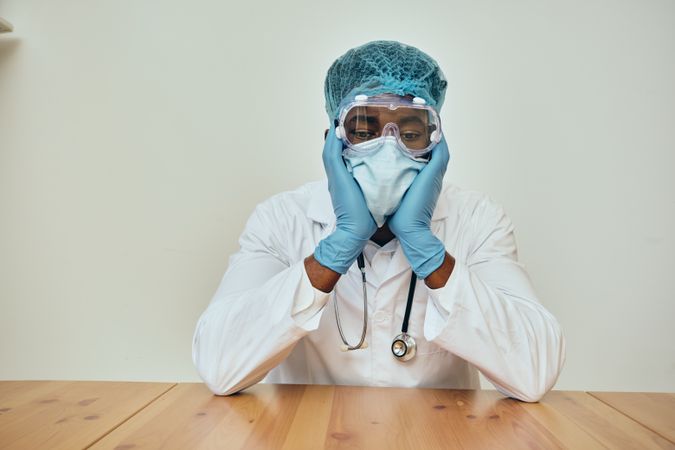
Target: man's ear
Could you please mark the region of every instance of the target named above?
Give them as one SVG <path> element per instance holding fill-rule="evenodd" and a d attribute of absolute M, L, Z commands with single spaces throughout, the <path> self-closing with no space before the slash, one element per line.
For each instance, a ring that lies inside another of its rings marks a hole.
<path fill-rule="evenodd" d="M 326 140 L 328 132 L 329 132 L 329 129 L 325 129 L 324 134 L 324 140 Z"/>

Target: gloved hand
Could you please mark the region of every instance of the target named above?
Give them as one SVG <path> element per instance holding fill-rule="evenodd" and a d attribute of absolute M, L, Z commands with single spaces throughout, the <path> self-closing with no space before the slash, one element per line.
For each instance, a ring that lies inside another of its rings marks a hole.
<path fill-rule="evenodd" d="M 319 243 L 315 250 L 314 257 L 320 264 L 342 274 L 346 273 L 363 249 L 368 240 L 376 230 L 377 226 L 369 211 L 363 194 L 356 181 L 346 167 L 342 156 L 343 144 L 341 140 L 335 136 L 335 126 L 331 125 L 325 141 L 323 152 L 323 161 L 328 180 L 328 186 L 336 218 L 336 228 L 334 232 Z"/>
<path fill-rule="evenodd" d="M 419 278 L 423 279 L 440 267 L 444 260 L 446 251 L 443 243 L 433 235 L 430 227 L 432 215 L 437 203 L 441 191 L 443 178 L 450 156 L 444 136 L 432 151 L 430 161 L 419 173 L 404 196 L 398 209 L 388 220 L 389 229 L 396 235 L 413 270 Z"/>

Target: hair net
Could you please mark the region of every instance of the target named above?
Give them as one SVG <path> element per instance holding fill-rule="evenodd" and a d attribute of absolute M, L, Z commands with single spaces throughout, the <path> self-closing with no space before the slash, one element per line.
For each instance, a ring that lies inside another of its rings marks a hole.
<path fill-rule="evenodd" d="M 355 95 L 362 94 L 370 96 L 385 93 L 404 95 L 410 94 L 422 98 L 439 112 L 444 100 L 447 82 L 440 68 L 435 60 L 417 48 L 395 41 L 372 41 L 361 46 L 351 49 L 334 61 L 327 73 L 324 86 L 326 112 L 331 120 L 335 118 L 342 104 L 352 100 Z"/>

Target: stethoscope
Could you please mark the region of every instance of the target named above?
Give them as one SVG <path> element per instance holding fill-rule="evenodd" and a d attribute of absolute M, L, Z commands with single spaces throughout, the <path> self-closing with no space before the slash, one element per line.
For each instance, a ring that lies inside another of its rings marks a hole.
<path fill-rule="evenodd" d="M 409 320 L 415 289 L 417 278 L 414 272 L 412 272 L 408 293 L 407 303 L 401 330 L 401 334 L 397 335 L 394 339 L 391 346 L 392 354 L 400 361 L 404 362 L 413 358 L 416 353 L 416 343 L 412 336 L 407 334 Z M 366 336 L 368 315 L 367 314 L 367 294 L 365 264 L 362 252 L 357 258 L 357 264 L 361 272 L 362 278 L 363 297 L 364 305 L 364 315 L 362 332 L 360 340 L 358 344 L 353 346 L 348 343 L 343 333 L 340 321 L 338 308 L 337 295 L 335 295 L 334 301 L 335 313 L 337 325 L 343 344 L 340 348 L 344 352 L 352 350 L 367 348 Z"/>

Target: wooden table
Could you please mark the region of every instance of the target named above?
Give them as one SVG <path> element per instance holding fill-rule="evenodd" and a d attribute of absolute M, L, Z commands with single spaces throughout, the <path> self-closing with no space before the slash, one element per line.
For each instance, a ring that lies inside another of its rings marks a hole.
<path fill-rule="evenodd" d="M 641 424 L 672 442 L 675 442 L 675 393 L 666 394 L 658 393 L 633 393 L 611 392 L 590 392 L 591 395 L 625 414 Z"/>
<path fill-rule="evenodd" d="M 380 449 L 408 448 L 419 449 L 452 448 L 567 448 L 584 449 L 607 448 L 675 448 L 675 394 L 611 393 L 552 391 L 539 403 L 530 404 L 504 398 L 495 391 L 482 391 L 303 385 L 279 385 L 259 384 L 231 397 L 215 397 L 203 384 L 92 382 L 11 382 L 0 382 L 0 449 L 51 448 L 139 449 L 146 448 L 255 448 L 316 449 L 325 448 Z"/>

